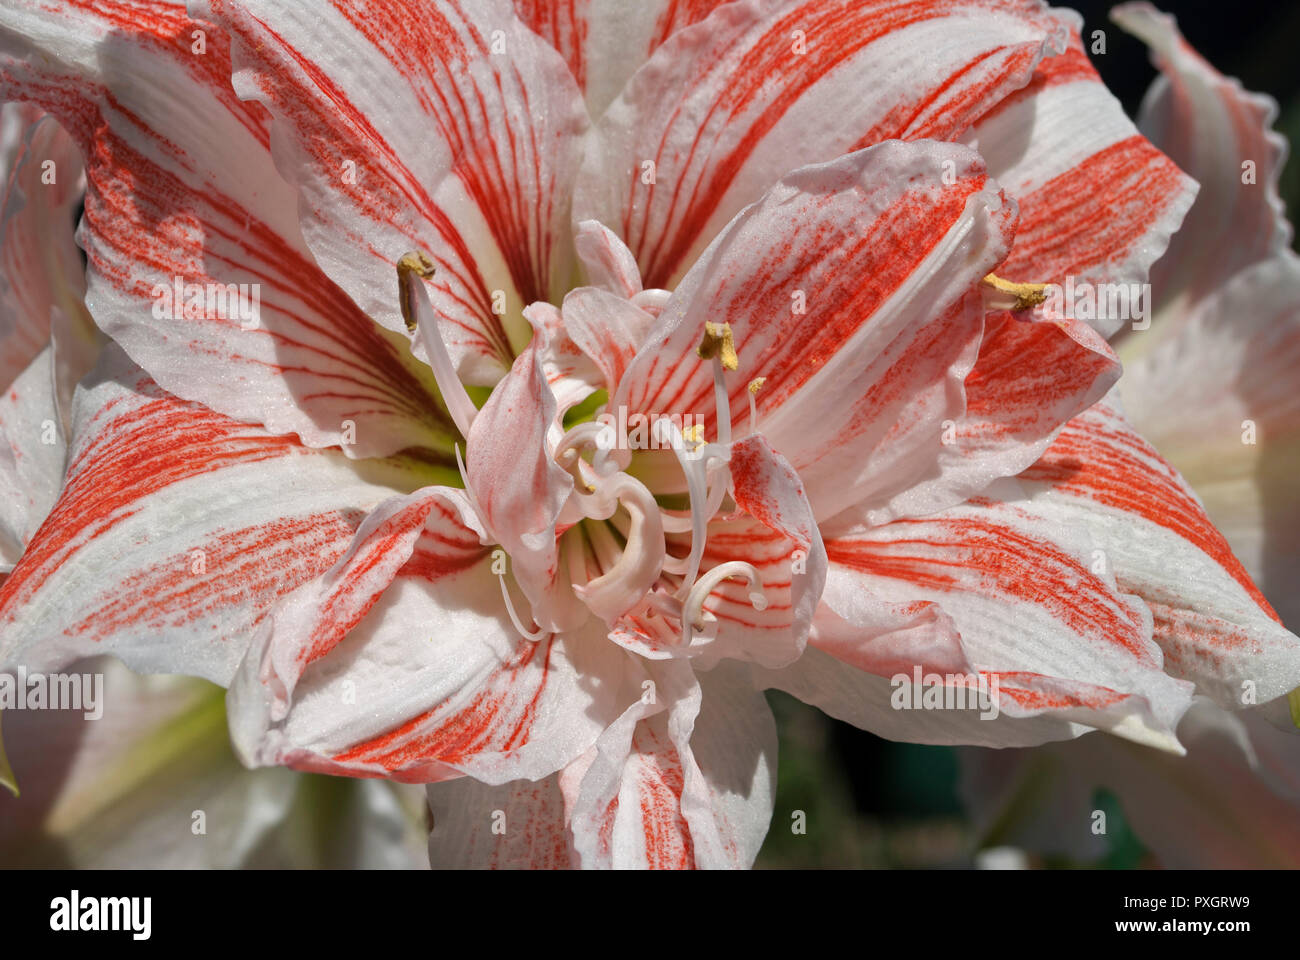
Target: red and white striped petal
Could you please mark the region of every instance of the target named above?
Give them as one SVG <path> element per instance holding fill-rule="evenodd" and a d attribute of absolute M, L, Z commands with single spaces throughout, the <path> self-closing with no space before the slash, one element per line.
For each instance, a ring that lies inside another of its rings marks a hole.
<path fill-rule="evenodd" d="M 780 670 L 753 670 L 757 685 L 783 690 L 837 718 L 891 740 L 939 744 L 969 744 L 992 747 L 1029 746 L 1076 737 L 1091 730 L 1074 712 L 1048 709 L 1037 712 L 1014 709 L 1014 696 L 1024 697 L 1026 686 L 1051 690 L 1051 678 L 996 675 L 999 693 L 1004 687 L 1017 692 L 999 700 L 996 714 L 990 711 L 968 679 L 981 673 L 965 643 L 961 624 L 971 624 L 971 616 L 959 605 L 955 618 L 930 599 L 890 602 L 855 583 L 845 590 L 842 572 L 815 616 L 807 649 L 798 661 Z M 913 686 L 918 669 L 924 681 L 954 695 L 940 709 L 904 709 L 925 702 Z M 897 591 L 883 564 L 878 566 L 878 589 Z M 903 686 L 912 687 L 911 701 L 899 698 Z M 1081 687 L 1063 687 L 1063 692 L 1078 698 Z M 985 682 L 991 686 L 996 673 L 985 670 Z M 908 571 L 900 566 L 897 577 Z"/>
<path fill-rule="evenodd" d="M 0 164 L 0 389 L 9 386 L 49 342 L 52 314 L 56 311 L 77 321 L 79 326 L 90 326 L 84 307 L 85 271 L 74 237 L 75 219 L 85 186 L 79 147 L 57 122 L 33 105 L 14 102 L 0 105 L 0 126 L 7 128 L 6 139 L 16 138 L 10 170 Z"/>
<path fill-rule="evenodd" d="M 343 551 L 366 512 L 398 490 L 416 488 L 437 469 L 411 460 L 355 463 L 338 451 L 306 448 L 291 437 L 277 436 L 168 395 L 115 348 L 107 351 L 91 385 L 77 394 L 69 445 L 67 480 L 57 502 L 0 591 L 0 661 L 50 670 L 84 655 L 112 652 L 137 671 L 195 674 L 225 685 L 230 679 L 258 623 L 279 596 L 326 571 Z"/>
<path fill-rule="evenodd" d="M 287 765 L 308 771 L 429 783 L 465 774 L 489 783 L 546 777 L 585 751 L 617 713 L 614 706 L 627 655 L 605 640 L 602 629 L 567 635 L 548 634 L 537 643 L 520 638 L 507 615 L 489 549 L 469 525 L 469 504 L 458 491 L 430 490 L 386 507 L 378 519 L 362 528 L 348 553 L 322 581 L 306 585 L 274 610 L 245 661 L 230 694 L 232 738 L 248 765 Z"/>
<path fill-rule="evenodd" d="M 1294 389 L 1295 372 L 1300 366 L 1300 262 L 1289 251 L 1239 273 L 1220 291 L 1200 301 L 1175 337 L 1165 338 L 1139 360 L 1128 365 L 1120 386 L 1126 409 L 1136 427 L 1186 479 L 1243 566 L 1287 625 L 1300 628 L 1300 596 L 1294 588 L 1300 571 L 1300 504 L 1295 496 L 1296 472 L 1300 467 L 1300 397 Z"/>
<path fill-rule="evenodd" d="M 168 391 L 238 419 L 264 424 L 272 433 L 297 433 L 312 447 L 346 443 L 349 455 L 383 456 L 409 446 L 438 444 L 451 432 L 437 405 L 431 372 L 410 354 L 407 337 L 380 329 L 313 264 L 298 227 L 297 200 L 273 167 L 265 112 L 240 101 L 230 87 L 229 46 L 215 27 L 190 21 L 181 5 L 135 2 L 69 2 L 48 5 L 25 2 L 0 11 L 0 97 L 31 100 L 58 118 L 86 157 L 87 197 L 80 238 L 88 257 L 87 305 L 96 322 Z M 397 302 L 391 270 L 382 277 L 393 305 Z M 184 284 L 202 285 L 203 301 L 187 291 Z M 174 302 L 178 277 L 185 303 Z"/>
<path fill-rule="evenodd" d="M 996 717 L 981 718 L 979 708 L 956 709 L 956 703 L 972 704 L 969 686 L 951 709 L 901 709 L 895 706 L 897 686 L 875 668 L 866 669 L 857 664 L 881 635 L 875 622 L 868 629 L 838 627 L 837 632 L 860 633 L 856 640 L 844 639 L 834 645 L 834 653 L 822 651 L 816 626 L 808 647 L 798 661 L 780 670 L 753 669 L 755 683 L 765 689 L 779 689 L 835 718 L 892 741 L 943 745 L 966 744 L 992 747 L 1029 746 L 1076 737 L 1092 728 L 1066 720 L 1051 712 L 1025 717 L 999 711 Z M 911 682 L 912 668 L 891 672 L 905 674 Z M 905 637 L 899 642 L 906 651 L 909 640 Z M 924 634 L 928 627 L 917 627 Z"/>
<path fill-rule="evenodd" d="M 568 591 L 568 584 L 555 582 L 559 556 L 556 541 L 556 527 L 561 511 L 573 490 L 573 477 L 552 459 L 552 448 L 558 440 L 557 405 L 543 365 L 549 348 L 545 329 L 539 326 L 533 339 L 475 417 L 467 438 L 466 479 L 470 495 L 489 537 L 504 548 L 512 560 L 512 573 L 532 605 L 537 624 L 548 631 L 561 628 L 552 605 L 555 590 Z"/>
<path fill-rule="evenodd" d="M 1034 313 L 988 313 L 978 356 L 964 383 L 965 411 L 945 424 L 939 451 L 940 478 L 920 483 L 898 501 L 897 511 L 907 515 L 920 515 L 952 503 L 952 491 L 978 492 L 994 477 L 1013 476 L 1037 460 L 1067 421 L 1103 397 L 1120 377 L 1120 362 L 1105 340 L 1080 319 L 1043 319 Z M 848 516 L 862 515 L 859 507 L 836 519 L 839 524 Z M 865 518 L 874 521 L 875 515 L 868 509 Z"/>
<path fill-rule="evenodd" d="M 74 215 L 83 199 L 85 181 L 78 147 L 58 123 L 32 104 L 13 102 L 0 107 L 0 302 L 0 430 L 0 562 L 7 573 L 50 510 L 62 485 L 73 392 L 78 381 L 95 365 L 103 340 L 84 307 L 85 275 L 82 256 L 74 240 Z"/>
<path fill-rule="evenodd" d="M 425 538 L 439 545 L 437 560 L 449 573 L 476 564 L 488 551 L 464 492 L 439 486 L 388 499 L 367 515 L 346 551 L 324 575 L 307 583 L 282 600 L 272 612 L 258 679 L 270 695 L 269 718 L 279 720 L 287 713 L 297 681 L 311 664 L 329 654 L 358 624 L 405 565 L 410 561 L 418 540 Z"/>
<path fill-rule="evenodd" d="M 796 166 L 823 161 L 890 139 L 953 139 L 1007 94 L 1024 85 L 1041 57 L 1064 49 L 1067 22 L 1037 3 L 971 1 L 899 3 L 888 0 L 750 0 L 720 7 L 706 21 L 671 37 L 633 77 L 597 125 L 575 196 L 575 218 L 600 220 L 620 235 L 635 255 L 647 287 L 672 288 L 711 240 L 740 211 Z"/>
<path fill-rule="evenodd" d="M 1194 199 L 1197 185 L 1137 131 L 1090 64 L 1078 32 L 1072 30 L 1067 52 L 1037 64 L 1031 83 L 982 117 L 965 139 L 978 147 L 991 173 L 1020 206 L 1020 220 L 1014 248 L 998 274 L 1010 280 L 1064 284 L 1066 277 L 1092 284 L 1145 283 L 1151 265 L 1164 253 Z M 1109 337 L 1131 317 L 1106 316 L 1091 322 L 1100 333 Z"/>
<path fill-rule="evenodd" d="M 655 673 L 657 685 L 607 729 L 587 756 L 560 781 L 568 787 L 581 771 L 581 778 L 570 813 L 570 827 L 579 864 L 584 868 L 645 869 L 743 869 L 752 866 L 770 822 L 775 790 L 776 730 L 768 705 L 743 669 L 720 668 L 687 680 L 684 663 L 676 662 Z"/>
<path fill-rule="evenodd" d="M 572 339 L 566 329 L 560 308 L 550 303 L 540 301 L 525 307 L 525 317 L 534 328 L 542 330 L 546 346 L 541 360 L 546 381 L 555 399 L 557 423 L 562 425 L 564 416 L 572 407 L 586 399 L 599 388 L 601 376 L 595 364 Z"/>
<path fill-rule="evenodd" d="M 1154 638 L 1163 650 L 1166 671 L 1195 682 L 1198 690 L 1230 710 L 1271 700 L 1300 685 L 1300 639 L 1284 629 L 1182 477 L 1130 426 L 1112 403 L 1102 402 L 1071 422 L 1041 461 L 1022 474 L 1021 482 L 1033 499 L 1030 508 L 1045 523 L 1087 532 L 1094 542 L 1094 564 L 1112 571 L 1120 590 L 1141 596 L 1154 616 Z"/>
<path fill-rule="evenodd" d="M 703 567 L 705 574 L 717 564 L 738 560 L 750 563 L 760 574 L 766 607 L 755 610 L 748 586 L 733 579 L 724 580 L 709 595 L 702 606 L 719 624 L 716 646 L 721 655 L 777 667 L 793 661 L 803 651 L 810 623 L 825 586 L 827 560 L 822 538 L 800 479 L 787 460 L 760 435 L 751 436 L 733 445 L 731 457 L 732 494 L 738 507 L 756 521 L 720 521 L 711 525 L 704 552 Z"/>
<path fill-rule="evenodd" d="M 568 830 L 562 772 L 537 781 L 517 780 L 501 785 L 489 785 L 465 776 L 426 787 L 433 823 L 428 842 L 430 866 L 434 869 L 521 869 L 544 870 L 567 869 L 576 866 Z"/>
<path fill-rule="evenodd" d="M 577 225 L 575 232 L 575 248 L 589 284 L 628 299 L 641 292 L 643 288 L 635 258 L 615 233 L 597 221 L 587 220 Z"/>
<path fill-rule="evenodd" d="M 790 173 L 758 203 L 745 210 L 724 231 L 677 288 L 620 385 L 616 401 L 634 411 L 688 414 L 702 419 L 710 436 L 717 431 L 712 367 L 696 353 L 706 321 L 731 323 L 741 368 L 728 382 L 731 419 L 738 433 L 749 418 L 750 381 L 766 378 L 757 396 L 758 428 L 798 471 L 819 519 L 859 503 L 887 520 L 905 493 L 936 476 L 944 422 L 962 415 L 962 382 L 976 360 L 984 316 L 977 299 L 965 296 L 1007 253 L 1014 228 L 1014 213 L 985 173 L 978 156 L 963 146 L 928 142 L 884 144 Z M 966 491 L 937 491 L 928 498 L 944 506 L 961 499 Z"/>
<path fill-rule="evenodd" d="M 395 332 L 403 329 L 391 282 L 395 263 L 409 250 L 426 250 L 438 268 L 429 290 L 453 359 L 466 382 L 489 385 L 501 377 L 530 333 L 520 311 L 535 300 L 555 300 L 570 273 L 569 202 L 587 120 L 581 96 L 561 56 L 517 19 L 509 0 L 405 0 L 377 5 L 347 0 L 301 6 L 266 0 L 194 2 L 195 14 L 217 21 L 231 34 L 238 69 L 233 80 L 240 96 L 262 102 L 275 120 L 277 159 L 303 198 L 303 233 L 318 262 L 362 309 Z"/>
<path fill-rule="evenodd" d="M 678 31 L 707 17 L 711 11 L 726 0 L 553 0 L 513 0 L 518 17 L 562 54 L 585 97 L 590 114 L 597 118 L 621 91 L 628 79 L 656 49 Z"/>
<path fill-rule="evenodd" d="M 564 297 L 562 313 L 565 330 L 574 343 L 592 362 L 602 375 L 605 389 L 613 394 L 637 351 L 654 326 L 654 317 L 621 295 L 594 286 L 577 288 Z"/>
<path fill-rule="evenodd" d="M 956 625 L 966 657 L 976 672 L 998 680 L 1000 711 L 1014 717 L 1049 715 L 1176 751 L 1180 749 L 1172 732 L 1191 697 L 1191 684 L 1167 676 L 1160 648 L 1151 638 L 1151 613 L 1095 556 L 1101 548 L 1086 518 L 1057 515 L 1050 505 L 1021 498 L 1012 481 L 991 490 L 990 495 L 930 517 L 904 520 L 826 540 L 830 569 L 824 602 L 842 616 L 852 609 L 854 593 L 863 592 L 897 603 L 936 602 Z"/>
<path fill-rule="evenodd" d="M 1111 19 L 1147 43 L 1161 75 L 1146 94 L 1138 120 L 1144 133 L 1202 187 L 1189 214 L 1151 274 L 1161 339 L 1177 332 L 1197 302 L 1214 292 L 1239 271 L 1290 247 L 1292 233 L 1277 186 L 1288 148 L 1284 136 L 1270 129 L 1279 111 L 1272 97 L 1246 92 L 1237 80 L 1223 77 L 1184 40 L 1174 18 L 1143 2 L 1117 6 Z M 1132 349 L 1141 351 L 1159 339 L 1151 333 L 1133 337 Z"/>

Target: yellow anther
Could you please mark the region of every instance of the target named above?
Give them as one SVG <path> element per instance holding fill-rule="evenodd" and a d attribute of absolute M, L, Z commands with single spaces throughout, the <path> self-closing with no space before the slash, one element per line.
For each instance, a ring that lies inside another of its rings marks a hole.
<path fill-rule="evenodd" d="M 1001 309 L 1008 309 L 1016 311 L 1028 310 L 1046 301 L 1046 284 L 1008 281 L 990 273 L 981 281 L 1004 298 L 1007 305 L 1003 306 L 1000 298 L 998 304 Z"/>
<path fill-rule="evenodd" d="M 756 396 L 766 382 L 766 377 L 759 377 L 749 381 L 748 388 L 750 394 Z"/>
<path fill-rule="evenodd" d="M 399 282 L 399 306 L 408 331 L 414 332 L 417 326 L 410 284 L 431 276 L 435 273 L 435 265 L 431 258 L 422 251 L 412 251 L 402 256 L 397 263 L 397 270 Z"/>
<path fill-rule="evenodd" d="M 697 352 L 702 359 L 708 360 L 718 356 L 724 369 L 737 371 L 739 364 L 732 331 L 728 323 L 718 323 L 706 322 L 704 335 Z"/>
<path fill-rule="evenodd" d="M 704 439 L 703 435 L 704 427 L 704 423 L 698 423 L 684 429 L 682 433 L 683 438 L 688 442 L 697 446 L 703 443 Z"/>

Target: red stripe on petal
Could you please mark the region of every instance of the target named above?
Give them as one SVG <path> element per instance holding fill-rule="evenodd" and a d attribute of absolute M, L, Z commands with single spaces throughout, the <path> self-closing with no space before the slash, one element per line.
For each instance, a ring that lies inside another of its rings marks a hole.
<path fill-rule="evenodd" d="M 129 410 L 112 413 L 113 403 L 103 409 L 95 436 L 72 456 L 63 493 L 0 594 L 0 617 L 10 614 L 40 588 L 45 575 L 86 544 L 135 514 L 138 502 L 177 483 L 233 466 L 298 455 L 303 449 L 292 438 L 267 436 L 256 428 L 237 423 L 205 409 L 167 396 L 146 378 L 135 387 L 147 401 Z"/>
<path fill-rule="evenodd" d="M 112 600 L 65 630 L 69 636 L 83 635 L 93 639 L 147 625 L 155 629 L 170 626 L 176 627 L 212 619 L 234 602 L 246 604 L 256 612 L 249 622 L 249 634 L 260 623 L 274 602 L 292 586 L 322 576 L 339 557 L 365 513 L 359 509 L 284 520 L 226 533 L 201 541 L 206 574 L 194 575 L 191 554 L 184 550 L 120 581 L 114 588 Z"/>
<path fill-rule="evenodd" d="M 1072 33 L 1069 49 L 1061 54 L 1041 60 L 1034 69 L 1030 83 L 999 101 L 980 121 L 986 120 L 1019 103 L 1034 96 L 1051 87 L 1082 81 L 1094 82 L 1101 85 L 1103 81 L 1092 65 L 1077 33 Z"/>
<path fill-rule="evenodd" d="M 939 190 L 932 184 L 919 184 L 895 194 L 875 219 L 855 223 L 852 234 L 844 234 L 849 224 L 835 215 L 830 205 L 844 198 L 830 191 L 804 195 L 780 207 L 790 226 L 787 235 L 762 247 L 738 243 L 735 255 L 713 265 L 706 297 L 692 302 L 692 311 L 732 324 L 747 375 L 761 374 L 767 379 L 757 399 L 761 411 L 778 406 L 808 381 L 853 336 L 908 279 L 966 212 L 968 201 L 986 188 L 986 176 L 967 176 Z M 672 393 L 662 387 L 644 399 L 632 398 L 637 409 L 695 412 L 713 409 L 708 379 L 691 373 L 705 367 L 693 349 L 676 356 L 651 356 L 642 377 L 650 384 L 677 384 Z M 746 381 L 737 378 L 730 397 L 734 418 L 747 410 Z M 811 317 L 791 310 L 791 291 L 806 288 Z M 1013 215 L 1005 209 L 995 215 L 1004 223 Z M 895 190 L 883 183 L 880 190 Z"/>
<path fill-rule="evenodd" d="M 1088 159 L 1020 198 L 1021 216 L 1015 244 L 1001 272 L 1012 278 L 1043 282 L 1060 282 L 1068 275 L 1079 275 L 1124 261 L 1166 215 L 1171 202 L 1183 196 L 1185 177 L 1169 159 L 1141 135 L 1133 135 L 1091 155 Z"/>
<path fill-rule="evenodd" d="M 508 752 L 519 748 L 526 742 L 545 689 L 553 636 L 536 643 L 520 642 L 514 656 L 495 670 L 468 704 L 443 703 L 386 733 L 348 748 L 332 758 L 342 764 L 377 764 L 390 771 L 411 771 L 437 764 L 454 764 L 485 752 Z M 524 686 L 524 678 L 533 675 L 527 669 L 540 654 L 540 682 Z"/>
<path fill-rule="evenodd" d="M 988 316 L 978 359 L 965 382 L 967 409 L 960 431 L 964 436 L 997 437 L 1045 437 L 1102 394 L 1119 377 L 1120 362 L 1106 343 L 1079 320 L 1040 321 L 1003 313 Z"/>
<path fill-rule="evenodd" d="M 633 752 L 628 761 L 630 769 L 625 775 L 635 778 L 638 794 L 647 861 L 649 869 L 693 869 L 695 865 L 693 841 L 680 805 L 684 788 L 684 774 L 680 755 L 671 742 L 656 735 L 651 724 L 644 723 L 638 725 L 633 741 Z"/>
<path fill-rule="evenodd" d="M 591 0 L 514 0 L 515 12 L 526 25 L 548 41 L 563 56 L 580 88 L 586 88 L 586 46 L 588 35 L 588 14 Z"/>
<path fill-rule="evenodd" d="M 885 535 L 879 542 L 860 539 L 827 541 L 826 546 L 829 561 L 877 577 L 902 580 L 939 593 L 972 591 L 1042 608 L 1074 635 L 1095 637 L 1123 647 L 1139 662 L 1155 665 L 1152 648 L 1127 609 L 1117 602 L 1115 590 L 1071 555 L 1043 539 L 1027 535 L 997 521 L 964 517 L 955 520 L 901 519 L 883 528 Z M 994 507 L 993 502 L 973 497 L 971 506 Z"/>
<path fill-rule="evenodd" d="M 679 52 L 671 41 L 625 93 L 635 118 L 626 122 L 645 129 L 636 141 L 635 154 L 620 163 L 615 175 L 627 178 L 618 222 L 649 287 L 667 287 L 686 263 L 687 256 L 726 205 L 754 200 L 757 191 L 742 197 L 729 196 L 775 130 L 829 76 L 870 86 L 870 46 L 946 18 L 1013 17 L 1037 37 L 983 49 L 967 60 L 920 72 L 917 82 L 867 128 L 856 131 L 833 127 L 796 145 L 795 163 L 823 161 L 857 148 L 894 139 L 955 138 L 994 103 L 1024 83 L 1041 54 L 1045 38 L 1060 27 L 1034 7 L 1015 5 L 994 9 L 979 3 L 889 2 L 842 3 L 812 0 L 785 6 L 750 25 L 745 18 L 760 16 L 756 11 L 729 7 L 730 17 L 719 22 L 714 50 L 700 35 L 681 40 Z M 655 184 L 641 183 L 642 163 L 653 160 L 658 171 Z M 670 50 L 686 64 L 686 73 L 671 77 Z M 802 54 L 792 53 L 792 37 L 805 36 L 808 49 Z M 658 100 L 647 76 L 664 81 Z"/>
<path fill-rule="evenodd" d="M 1212 558 L 1238 584 L 1271 619 L 1281 622 L 1177 473 L 1149 444 L 1131 430 L 1122 432 L 1108 426 L 1106 407 L 1098 405 L 1092 414 L 1073 419 L 1041 461 L 1022 474 L 1026 480 L 1046 482 L 1059 491 L 1130 513 L 1170 530 Z"/>

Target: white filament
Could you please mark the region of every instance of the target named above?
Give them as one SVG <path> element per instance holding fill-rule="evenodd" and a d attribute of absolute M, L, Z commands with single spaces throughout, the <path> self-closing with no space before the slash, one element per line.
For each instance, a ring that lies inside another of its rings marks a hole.
<path fill-rule="evenodd" d="M 654 424 L 661 436 L 665 435 L 678 460 L 687 481 L 691 515 L 691 551 L 686 558 L 665 557 L 664 568 L 667 572 L 683 574 L 684 580 L 678 593 L 687 590 L 698 574 L 707 535 L 707 518 L 705 514 L 707 503 L 706 477 L 705 473 L 706 459 L 686 450 L 682 435 L 677 426 L 667 419 L 660 419 Z"/>
<path fill-rule="evenodd" d="M 625 473 L 602 483 L 609 491 L 600 491 L 623 505 L 630 517 L 625 548 L 619 552 L 612 536 L 603 524 L 591 529 L 592 541 L 605 573 L 576 590 L 592 611 L 610 624 L 634 608 L 653 586 L 662 571 L 665 547 L 658 506 L 649 491 L 640 482 Z M 607 558 L 608 554 L 614 555 L 611 563 Z"/>
<path fill-rule="evenodd" d="M 761 576 L 753 565 L 742 561 L 728 561 L 709 570 L 691 586 L 682 608 L 682 623 L 685 634 L 685 642 L 689 643 L 692 632 L 705 628 L 703 603 L 716 586 L 726 579 L 740 577 L 745 579 L 750 589 L 749 598 L 755 610 L 761 611 L 767 608 L 767 600 L 762 590 Z"/>
<path fill-rule="evenodd" d="M 409 274 L 404 281 L 414 298 L 418 334 L 425 347 L 437 386 L 451 416 L 462 435 L 467 438 L 472 424 L 478 412 L 457 375 L 441 335 L 433 309 L 424 284 L 415 274 Z"/>
<path fill-rule="evenodd" d="M 509 616 L 516 629 L 525 639 L 536 642 L 546 636 L 547 632 L 539 628 L 533 632 L 524 627 L 516 612 L 507 587 L 505 575 L 499 575 L 502 596 Z"/>
<path fill-rule="evenodd" d="M 718 425 L 718 443 L 725 446 L 731 443 L 731 428 L 730 405 L 725 383 L 722 363 L 720 357 L 716 355 L 712 359 L 716 414 Z"/>

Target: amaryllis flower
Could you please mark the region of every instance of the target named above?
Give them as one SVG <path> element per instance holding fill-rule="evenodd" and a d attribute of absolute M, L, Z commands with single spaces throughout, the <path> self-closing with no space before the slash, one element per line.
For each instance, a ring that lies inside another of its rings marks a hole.
<path fill-rule="evenodd" d="M 580 9 L 498 1 L 310 5 L 214 0 L 189 5 L 29 5 L 0 14 L 0 96 L 33 101 L 60 118 L 86 157 L 87 307 L 113 343 L 74 400 L 69 466 L 59 500 L 0 591 L 0 652 L 27 664 L 110 651 L 138 670 L 191 673 L 228 685 L 232 738 L 247 763 L 430 784 L 435 865 L 748 866 L 771 820 L 776 731 L 761 691 L 776 687 L 883 735 L 923 742 L 1028 745 L 1096 730 L 1177 752 L 1176 727 L 1198 685 L 1227 691 L 1248 677 L 1268 701 L 1300 683 L 1300 642 L 1281 627 L 1184 482 L 1125 422 L 1112 391 L 1121 365 L 1105 339 L 1119 326 L 1032 313 L 1046 282 L 1141 283 L 1187 212 L 1196 186 L 1130 125 L 1088 64 L 1075 15 L 1033 2 L 924 3 L 762 0 L 712 5 L 591 3 Z M 942 694 L 997 689 L 996 710 L 898 709 L 896 674 L 939 675 Z M 255 289 L 257 311 L 214 310 L 208 284 L 244 304 Z"/>
<path fill-rule="evenodd" d="M 1128 365 L 1120 388 L 1133 419 L 1188 479 L 1239 559 L 1286 622 L 1294 626 L 1300 614 L 1294 589 L 1300 545 L 1293 473 L 1300 436 L 1300 402 L 1285 384 L 1300 357 L 1300 261 L 1290 248 L 1292 232 L 1276 188 L 1287 145 L 1271 127 L 1278 110 L 1270 98 L 1244 91 L 1238 82 L 1222 76 L 1184 41 L 1172 19 L 1141 3 L 1118 8 L 1114 19 L 1147 42 L 1162 76 L 1148 93 L 1139 122 L 1158 145 L 1202 185 L 1185 225 L 1151 273 L 1155 307 L 1149 329 L 1127 333 L 1118 346 Z M 974 750 L 963 753 L 968 798 L 978 821 L 1004 823 L 998 841 L 1087 861 L 1103 852 L 1106 838 L 1086 829 L 1097 787 L 1113 790 L 1139 836 L 1167 867 L 1293 867 L 1300 864 L 1300 767 L 1300 692 L 1265 704 L 1248 686 L 1207 686 L 1177 733 L 1190 752 L 1185 758 L 1164 756 L 1108 738 L 1089 737 L 1067 745 L 998 755 Z M 1167 661 L 1206 655 L 1196 644 L 1166 650 Z M 1002 816 L 1013 802 L 1020 812 L 1013 822 Z"/>

